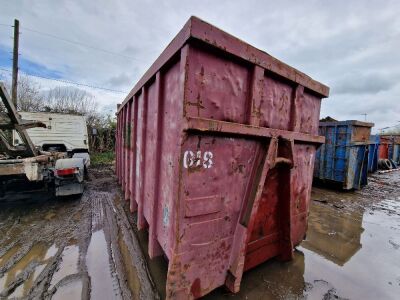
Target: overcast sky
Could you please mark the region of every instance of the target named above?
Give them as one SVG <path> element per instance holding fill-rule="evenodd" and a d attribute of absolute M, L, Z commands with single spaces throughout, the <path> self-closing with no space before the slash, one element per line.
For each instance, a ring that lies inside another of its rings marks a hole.
<path fill-rule="evenodd" d="M 0 0 L 0 69 L 11 69 L 12 28 L 4 25 L 12 25 L 14 18 L 19 18 L 21 27 L 20 46 L 21 70 L 33 74 L 108 88 L 122 93 L 85 88 L 94 95 L 104 110 L 114 110 L 117 102 L 122 102 L 126 94 L 182 27 L 191 15 L 195 15 L 263 50 L 332 88 L 330 97 L 323 101 L 321 117 L 328 115 L 340 120 L 353 119 L 364 120 L 363 113 L 367 113 L 367 120 L 375 123 L 377 128 L 395 125 L 400 119 L 400 1 L 249 1 L 172 1 L 94 0 L 90 1 L 16 0 Z M 61 83 L 42 79 L 38 81 L 44 89 Z M 91 47 L 70 43 L 38 33 L 31 30 L 43 32 L 59 38 L 74 41 Z M 0 71 L 1 76 L 8 76 L 6 71 Z"/>

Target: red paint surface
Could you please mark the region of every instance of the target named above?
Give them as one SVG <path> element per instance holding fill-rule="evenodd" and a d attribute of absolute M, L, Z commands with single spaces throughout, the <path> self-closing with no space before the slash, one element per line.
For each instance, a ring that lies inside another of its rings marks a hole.
<path fill-rule="evenodd" d="M 389 157 L 389 145 L 393 143 L 392 138 L 389 136 L 380 136 L 379 154 L 379 159 L 388 159 Z"/>
<path fill-rule="evenodd" d="M 379 146 L 379 159 L 388 159 L 389 157 L 389 144 L 387 143 L 380 142 L 382 143 Z"/>
<path fill-rule="evenodd" d="M 118 111 L 116 172 L 118 179 L 130 201 L 132 211 L 137 210 L 139 229 L 149 227 L 149 256 L 154 257 L 164 253 L 169 260 L 167 280 L 167 297 L 171 299 L 197 298 L 224 284 L 233 292 L 238 292 L 243 271 L 276 256 L 283 260 L 291 259 L 294 246 L 300 243 L 306 233 L 315 150 L 323 140 L 317 134 L 321 98 L 328 95 L 328 88 L 270 56 L 195 18 L 192 18 L 134 88 Z M 131 121 L 131 133 L 127 144 L 126 133 Z"/>

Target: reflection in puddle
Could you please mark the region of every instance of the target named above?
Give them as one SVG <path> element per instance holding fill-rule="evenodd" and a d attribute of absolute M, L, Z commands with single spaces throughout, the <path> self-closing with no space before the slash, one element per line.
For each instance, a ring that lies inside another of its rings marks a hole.
<path fill-rule="evenodd" d="M 240 293 L 234 295 L 227 293 L 225 289 L 221 288 L 204 297 L 206 299 L 336 299 L 341 297 L 353 299 L 399 299 L 400 289 L 400 249 L 396 247 L 400 244 L 400 201 L 386 200 L 374 206 L 373 210 L 355 212 L 316 202 L 311 202 L 309 225 L 307 236 L 307 240 L 302 243 L 295 252 L 294 261 L 283 263 L 273 260 L 266 262 L 247 272 L 243 276 Z"/>
<path fill-rule="evenodd" d="M 307 233 L 307 238 L 301 245 L 305 248 L 319 254 L 338 265 L 342 266 L 362 247 L 360 241 L 363 230 L 362 225 L 362 214 L 356 212 L 352 212 L 348 214 L 344 214 L 340 209 L 336 209 L 328 205 L 314 203 L 311 207 Z"/>
<path fill-rule="evenodd" d="M 153 280 L 156 288 L 159 294 L 161 299 L 166 299 L 166 294 L 165 290 L 167 277 L 168 263 L 162 256 L 155 257 L 157 258 L 150 259 L 148 253 L 148 233 L 145 229 L 137 232 L 137 236 L 141 247 L 142 247 L 142 252 L 147 262 L 147 266 Z"/>
<path fill-rule="evenodd" d="M 51 288 L 56 284 L 63 278 L 69 275 L 71 275 L 77 273 L 78 269 L 77 269 L 79 254 L 79 247 L 75 245 L 71 245 L 65 247 L 62 254 L 62 260 L 51 280 L 50 288 Z"/>
<path fill-rule="evenodd" d="M 345 248 L 346 251 L 333 250 L 335 255 L 337 251 L 341 254 L 346 253 L 351 256 L 346 258 L 341 266 L 336 264 L 336 258 L 327 260 L 327 246 L 319 247 L 325 250 L 313 252 L 307 249 L 309 244 L 318 245 L 310 239 L 301 249 L 305 254 L 305 280 L 309 282 L 321 279 L 330 283 L 334 286 L 341 296 L 354 299 L 397 299 L 400 292 L 400 251 L 396 250 L 389 241 L 400 240 L 400 214 L 388 214 L 380 210 L 365 211 L 362 220 L 362 229 L 357 230 L 357 222 L 349 215 L 341 215 L 348 220 L 343 220 L 342 224 L 355 223 L 354 227 L 343 226 L 343 230 L 352 231 L 353 234 L 338 232 L 344 236 L 339 239 L 332 239 L 330 244 L 333 249 Z M 393 201 L 387 200 L 381 202 L 380 206 L 394 206 Z M 311 207 L 311 214 L 317 214 L 325 209 L 315 209 L 316 203 Z M 324 214 L 328 219 L 320 218 L 320 222 L 329 223 L 332 218 L 328 214 Z M 340 218 L 331 224 L 337 226 L 340 222 Z M 356 244 L 362 246 L 353 254 Z M 361 238 L 357 238 L 357 232 L 362 232 Z M 395 209 L 399 210 L 399 204 L 395 203 Z M 326 210 L 334 210 L 332 207 Z M 334 217 L 335 212 L 331 211 Z"/>
<path fill-rule="evenodd" d="M 282 263 L 275 260 L 270 260 L 258 266 L 251 270 L 244 273 L 242 280 L 240 292 L 236 294 L 231 294 L 227 292 L 225 288 L 220 288 L 212 292 L 203 298 L 206 299 L 261 299 L 297 299 L 302 295 L 305 288 L 305 283 L 303 277 L 305 266 L 303 253 L 299 251 L 295 251 L 293 261 L 286 263 Z"/>
<path fill-rule="evenodd" d="M 54 300 L 64 300 L 77 299 L 81 299 L 82 291 L 82 281 L 80 280 L 76 280 L 78 281 L 73 281 L 67 284 L 65 284 L 59 287 L 56 292 L 52 297 L 51 299 Z M 95 299 L 108 299 L 106 298 L 92 298 Z"/>
<path fill-rule="evenodd" d="M 110 272 L 109 257 L 107 245 L 105 237 L 103 230 L 100 230 L 93 233 L 88 249 L 86 258 L 86 262 L 90 278 L 91 286 L 91 299 L 113 299 L 114 297 L 112 279 Z"/>
<path fill-rule="evenodd" d="M 139 299 L 140 284 L 136 269 L 132 261 L 130 252 L 125 242 L 121 232 L 119 232 L 118 237 L 119 250 L 120 250 L 122 257 L 125 269 L 126 277 L 128 285 L 133 297 L 133 299 Z"/>

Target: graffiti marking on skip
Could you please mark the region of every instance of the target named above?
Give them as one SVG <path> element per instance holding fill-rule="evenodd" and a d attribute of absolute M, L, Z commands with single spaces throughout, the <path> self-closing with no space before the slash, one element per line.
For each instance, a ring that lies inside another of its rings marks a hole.
<path fill-rule="evenodd" d="M 209 151 L 205 151 L 202 156 L 202 151 L 196 151 L 194 152 L 189 150 L 184 152 L 183 160 L 183 164 L 184 168 L 198 167 L 201 166 L 206 169 L 208 169 L 212 167 L 213 163 L 213 153 Z"/>

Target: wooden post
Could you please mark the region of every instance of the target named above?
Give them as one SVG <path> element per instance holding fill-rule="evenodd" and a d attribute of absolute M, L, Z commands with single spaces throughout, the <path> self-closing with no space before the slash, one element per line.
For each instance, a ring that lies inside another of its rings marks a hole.
<path fill-rule="evenodd" d="M 15 107 L 17 108 L 17 92 L 18 72 L 18 57 L 19 37 L 19 22 L 16 18 L 14 21 L 14 39 L 13 56 L 13 60 L 12 81 L 12 100 Z"/>

